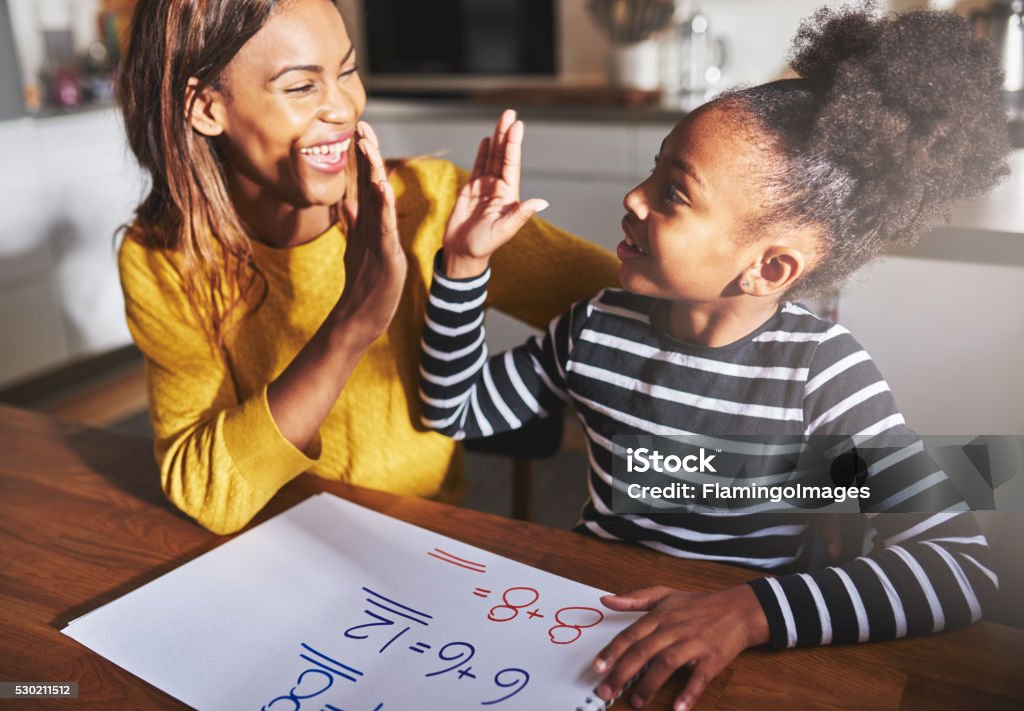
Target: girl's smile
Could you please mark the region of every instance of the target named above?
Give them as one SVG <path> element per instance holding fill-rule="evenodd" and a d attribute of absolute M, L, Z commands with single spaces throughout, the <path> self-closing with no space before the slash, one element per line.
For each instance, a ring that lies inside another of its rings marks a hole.
<path fill-rule="evenodd" d="M 755 150 L 727 118 L 725 109 L 710 107 L 691 114 L 678 123 L 664 141 L 650 176 L 623 198 L 626 213 L 622 220 L 624 238 L 616 251 L 622 262 L 620 275 L 623 286 L 634 292 L 672 300 L 712 302 L 737 293 L 734 287 L 741 273 L 755 261 L 759 251 L 751 248 L 758 240 L 749 239 L 745 227 L 758 202 L 752 198 L 760 188 L 748 163 Z"/>
<path fill-rule="evenodd" d="M 622 226 L 625 237 L 619 244 L 616 251 L 618 258 L 624 262 L 633 259 L 645 256 L 649 253 L 644 248 L 640 246 L 630 233 L 627 220 L 623 217 Z"/>

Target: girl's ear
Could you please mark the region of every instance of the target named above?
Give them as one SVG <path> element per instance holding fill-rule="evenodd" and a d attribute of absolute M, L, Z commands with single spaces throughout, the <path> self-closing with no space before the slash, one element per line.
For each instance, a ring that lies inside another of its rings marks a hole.
<path fill-rule="evenodd" d="M 200 81 L 192 76 L 188 81 L 186 89 L 185 100 L 186 113 L 192 128 L 204 136 L 213 137 L 221 135 L 224 131 L 224 121 L 223 99 L 220 92 L 208 86 L 196 93 Z"/>
<path fill-rule="evenodd" d="M 790 246 L 780 246 L 776 245 L 766 249 L 761 256 L 760 260 L 744 271 L 738 278 L 738 287 L 741 292 L 755 296 L 779 296 L 791 287 L 807 270 L 807 257 L 800 249 Z"/>

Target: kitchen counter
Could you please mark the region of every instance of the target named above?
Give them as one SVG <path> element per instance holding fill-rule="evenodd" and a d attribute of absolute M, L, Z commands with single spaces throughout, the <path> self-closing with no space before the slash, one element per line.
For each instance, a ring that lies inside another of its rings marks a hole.
<path fill-rule="evenodd" d="M 682 106 L 676 107 L 664 105 L 659 103 L 639 105 L 582 105 L 539 103 L 526 103 L 502 100 L 500 94 L 494 94 L 477 100 L 462 98 L 399 98 L 371 95 L 368 99 L 368 107 L 375 116 L 391 120 L 410 120 L 425 121 L 438 118 L 464 120 L 496 118 L 505 107 L 515 108 L 524 121 L 537 120 L 582 123 L 616 123 L 673 124 L 687 113 Z"/>
<path fill-rule="evenodd" d="M 975 231 L 995 232 L 1016 235 L 1024 235 L 1024 148 L 1017 148 L 1012 151 L 1010 159 L 1011 174 L 1005 178 L 1001 184 L 984 196 L 957 205 L 953 211 L 950 227 L 966 228 Z"/>

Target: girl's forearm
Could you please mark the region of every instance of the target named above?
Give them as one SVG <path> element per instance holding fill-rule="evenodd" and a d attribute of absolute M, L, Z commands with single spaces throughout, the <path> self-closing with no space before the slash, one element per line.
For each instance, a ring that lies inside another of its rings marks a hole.
<path fill-rule="evenodd" d="M 479 258 L 459 255 L 446 248 L 443 254 L 442 262 L 445 276 L 454 279 L 464 279 L 476 277 L 484 273 L 489 265 L 489 258 Z"/>

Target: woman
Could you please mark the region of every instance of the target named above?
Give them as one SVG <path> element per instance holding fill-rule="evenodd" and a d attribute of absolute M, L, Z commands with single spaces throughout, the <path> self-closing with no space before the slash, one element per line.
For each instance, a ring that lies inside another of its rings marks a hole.
<path fill-rule="evenodd" d="M 243 527 L 283 485 L 303 471 L 372 488 L 456 502 L 463 491 L 459 453 L 447 437 L 418 430 L 417 351 L 432 260 L 464 176 L 446 161 L 413 160 L 385 169 L 371 129 L 358 121 L 366 102 L 354 50 L 336 6 L 328 0 L 238 0 L 197 4 L 186 0 L 141 0 L 136 9 L 121 82 L 122 106 L 130 147 L 153 181 L 120 248 L 119 265 L 130 331 L 146 358 L 150 406 L 164 491 L 175 504 L 213 532 L 228 533 Z M 527 202 L 508 218 L 525 224 L 515 246 L 496 257 L 490 304 L 539 327 L 575 300 L 615 280 L 616 264 L 610 255 L 531 217 L 540 202 Z M 491 138 L 501 159 L 518 163 L 523 126 L 506 111 Z"/>

